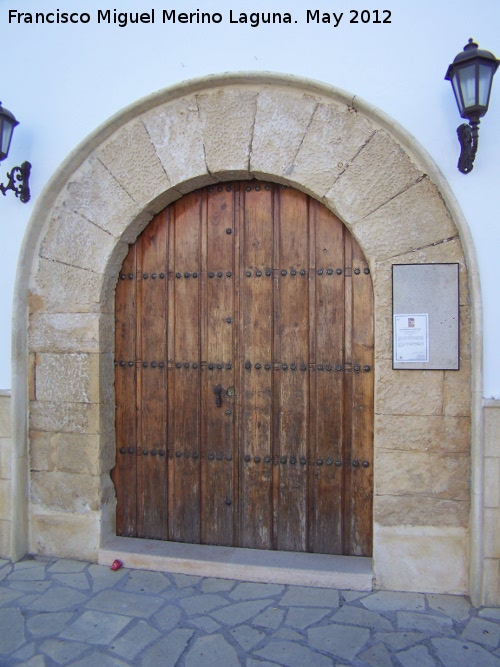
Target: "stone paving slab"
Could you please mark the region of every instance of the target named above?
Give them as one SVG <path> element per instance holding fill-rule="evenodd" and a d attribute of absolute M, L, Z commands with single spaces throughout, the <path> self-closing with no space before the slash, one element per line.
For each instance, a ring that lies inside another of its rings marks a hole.
<path fill-rule="evenodd" d="M 500 667 L 500 608 L 473 609 L 465 597 L 428 594 L 378 591 L 364 592 L 233 581 L 225 579 L 125 569 L 113 572 L 108 567 L 71 560 L 42 558 L 27 559 L 15 564 L 0 559 L 0 667 L 128 667 Z"/>

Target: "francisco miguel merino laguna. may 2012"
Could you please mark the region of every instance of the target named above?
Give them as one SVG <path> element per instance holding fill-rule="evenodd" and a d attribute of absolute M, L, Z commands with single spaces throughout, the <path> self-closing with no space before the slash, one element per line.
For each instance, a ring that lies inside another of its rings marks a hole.
<path fill-rule="evenodd" d="M 8 9 L 8 23 L 25 24 L 86 24 L 95 21 L 99 24 L 113 24 L 123 28 L 129 25 L 155 23 L 157 17 L 164 24 L 220 24 L 226 22 L 232 24 L 246 24 L 254 28 L 262 24 L 290 24 L 300 22 L 289 12 L 247 12 L 230 10 L 226 17 L 220 12 L 208 12 L 197 10 L 193 12 L 180 12 L 175 9 L 153 10 L 145 12 L 122 12 L 116 9 L 98 10 L 94 16 L 87 12 L 63 12 L 58 9 L 52 12 L 23 12 L 16 9 Z M 329 24 L 334 28 L 338 27 L 344 17 L 350 23 L 391 23 L 391 12 L 387 10 L 377 10 L 367 11 L 351 10 L 347 13 L 343 12 L 322 12 L 316 9 L 306 9 L 302 16 L 307 24 Z"/>

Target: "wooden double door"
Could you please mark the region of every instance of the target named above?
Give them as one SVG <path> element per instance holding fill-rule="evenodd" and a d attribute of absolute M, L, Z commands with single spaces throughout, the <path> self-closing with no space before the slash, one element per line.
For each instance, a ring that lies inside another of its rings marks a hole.
<path fill-rule="evenodd" d="M 268 182 L 229 182 L 200 189 L 175 202 L 154 218 L 127 253 L 116 288 L 116 466 L 112 472 L 117 495 L 117 533 L 121 535 L 206 544 L 338 554 L 370 555 L 372 546 L 373 446 L 373 295 L 369 268 L 357 243 L 341 222 L 320 203 L 293 189 Z"/>

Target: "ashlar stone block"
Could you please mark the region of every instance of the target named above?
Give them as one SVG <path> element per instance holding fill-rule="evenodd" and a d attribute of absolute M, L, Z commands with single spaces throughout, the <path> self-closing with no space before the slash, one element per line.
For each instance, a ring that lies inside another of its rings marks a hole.
<path fill-rule="evenodd" d="M 425 592 L 432 593 L 465 594 L 468 589 L 467 529 L 454 527 L 384 527 L 374 524 L 374 569 L 378 588 L 387 590 Z"/>
<path fill-rule="evenodd" d="M 191 96 L 177 100 L 143 115 L 142 120 L 153 144 L 156 153 L 173 187 L 177 187 L 186 182 L 209 175 L 206 163 L 203 139 L 203 130 L 196 97 Z"/>
<path fill-rule="evenodd" d="M 360 145 L 356 154 L 326 195 L 326 199 L 331 202 L 340 216 L 351 223 L 358 222 L 422 179 L 423 174 L 411 161 L 407 153 L 383 130 L 373 128 L 371 136 L 365 138 L 364 144 Z"/>
<path fill-rule="evenodd" d="M 357 220 L 348 215 L 344 218 L 352 228 L 353 233 L 364 249 L 368 259 L 375 258 L 380 259 L 393 257 L 419 248 L 428 246 L 456 236 L 457 231 L 435 185 L 430 182 L 428 178 L 423 178 L 365 217 Z"/>
<path fill-rule="evenodd" d="M 258 92 L 252 88 L 223 88 L 212 92 L 198 94 L 197 98 L 207 166 L 209 171 L 213 174 L 220 174 L 226 172 L 243 173 L 248 175 L 249 170 L 250 148 L 252 140 Z"/>
<path fill-rule="evenodd" d="M 320 99 L 311 95 L 277 89 L 264 89 L 259 93 L 250 163 L 252 172 L 255 176 L 265 178 L 269 173 L 277 177 L 282 176 L 294 180 L 293 175 L 296 157 Z"/>
<path fill-rule="evenodd" d="M 101 351 L 112 352 L 114 347 L 114 319 L 111 314 L 89 313 L 36 313 L 30 316 L 30 349 L 36 352 L 47 352 L 60 353 L 64 352 L 97 353 Z"/>
<path fill-rule="evenodd" d="M 294 163 L 293 178 L 311 191 L 317 195 L 324 196 L 343 172 L 348 168 L 351 162 L 374 133 L 375 128 L 366 117 L 359 114 L 353 109 L 344 105 L 322 102 L 316 109 L 300 147 Z"/>
<path fill-rule="evenodd" d="M 61 558 L 71 558 L 96 562 L 100 538 L 99 526 L 101 518 L 101 511 L 90 511 L 85 514 L 73 514 L 62 512 L 54 512 L 40 511 L 40 508 L 34 507 L 30 517 L 30 553 L 36 553 L 41 555 L 54 556 Z"/>
<path fill-rule="evenodd" d="M 100 355 L 81 353 L 56 354 L 48 353 L 37 354 L 36 373 L 36 396 L 39 401 L 64 401 L 80 403 L 98 403 L 100 398 L 99 375 Z"/>
<path fill-rule="evenodd" d="M 470 497 L 470 458 L 469 454 L 444 454 L 438 456 L 436 461 L 437 465 L 433 468 L 433 472 L 435 495 L 440 497 L 449 498 L 462 501 L 469 501 Z"/>
<path fill-rule="evenodd" d="M 417 451 L 430 452 L 469 453 L 471 438 L 469 417 L 424 416 L 402 415 L 375 415 L 375 429 L 377 433 L 379 449 L 388 450 Z"/>
<path fill-rule="evenodd" d="M 96 154 L 101 161 L 113 175 L 121 186 L 130 196 L 141 209 L 145 207 L 171 187 L 170 181 L 160 161 L 146 129 L 141 119 L 137 119 L 126 124 L 111 136 L 105 144 L 100 147 Z"/>
<path fill-rule="evenodd" d="M 102 432 L 103 428 L 106 424 L 114 425 L 114 405 L 105 406 L 100 404 L 90 403 L 73 403 L 57 401 L 44 401 L 36 400 L 31 402 L 30 411 L 30 425 L 33 430 L 68 433 L 81 433 L 94 434 Z"/>
<path fill-rule="evenodd" d="M 52 434 L 44 431 L 37 431 L 32 429 L 29 434 L 30 444 L 29 450 L 30 462 L 30 470 L 35 471 L 51 471 L 55 468 L 53 453 Z"/>
<path fill-rule="evenodd" d="M 437 457 L 436 462 L 436 466 L 433 470 L 434 483 L 433 481 L 434 495 L 443 498 L 447 498 L 468 503 L 470 500 L 470 456 L 461 454 L 454 455 L 450 454 Z"/>
<path fill-rule="evenodd" d="M 101 499 L 101 477 L 83 474 L 75 474 L 57 471 L 49 472 L 32 472 L 31 479 L 31 499 L 34 504 L 40 505 L 48 509 L 76 514 L 80 514 L 100 509 Z"/>
<path fill-rule="evenodd" d="M 96 272 L 100 272 L 107 262 L 116 244 L 116 237 L 82 215 L 80 211 L 74 211 L 59 204 L 55 209 L 49 223 L 48 229 L 40 247 L 40 255 L 46 259 L 53 260 L 69 265 Z"/>
<path fill-rule="evenodd" d="M 112 285 L 107 282 L 103 281 L 103 275 L 92 271 L 41 258 L 35 280 L 35 285 L 31 293 L 31 305 L 30 312 L 100 312 L 107 302 L 116 282 Z"/>
<path fill-rule="evenodd" d="M 429 525 L 436 526 L 443 526 L 468 527 L 469 522 L 470 504 L 468 500 L 459 501 L 434 498 L 407 496 L 388 496 L 383 495 L 374 497 L 374 520 L 379 524 L 385 526 L 425 526 Z"/>
<path fill-rule="evenodd" d="M 377 494 L 400 496 L 410 496 L 414 498 L 421 496 L 453 500 L 467 501 L 470 496 L 470 490 L 468 485 L 470 461 L 468 455 L 460 454 L 450 455 L 411 451 L 383 451 L 377 453 L 375 462 L 376 470 L 375 482 Z"/>
<path fill-rule="evenodd" d="M 63 206 L 70 211 L 76 212 L 116 238 L 121 238 L 128 226 L 141 212 L 135 201 L 97 157 L 91 156 L 72 175 L 63 195 Z"/>
<path fill-rule="evenodd" d="M 31 470 L 36 472 L 57 470 L 61 472 L 80 474 L 98 475 L 109 471 L 113 464 L 115 455 L 114 448 L 109 453 L 106 436 L 65 433 L 55 433 L 32 431 L 30 435 L 30 456 Z"/>
<path fill-rule="evenodd" d="M 388 361 L 380 361 L 376 383 L 376 396 L 375 413 L 383 415 L 442 415 L 443 403 L 443 371 L 392 370 L 392 363 Z"/>

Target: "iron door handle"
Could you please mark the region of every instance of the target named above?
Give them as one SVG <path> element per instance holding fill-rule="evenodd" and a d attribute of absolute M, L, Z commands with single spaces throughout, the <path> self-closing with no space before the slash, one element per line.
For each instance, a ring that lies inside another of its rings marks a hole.
<path fill-rule="evenodd" d="M 213 390 L 216 397 L 216 406 L 220 408 L 222 405 L 222 395 L 225 391 L 222 386 L 219 383 Z"/>

